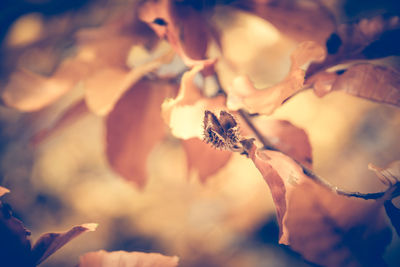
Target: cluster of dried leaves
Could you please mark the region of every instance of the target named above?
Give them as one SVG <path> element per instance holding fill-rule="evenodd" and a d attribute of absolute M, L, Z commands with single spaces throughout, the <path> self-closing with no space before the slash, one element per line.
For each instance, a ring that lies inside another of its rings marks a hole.
<path fill-rule="evenodd" d="M 352 95 L 387 104 L 400 106 L 400 72 L 393 67 L 369 61 L 399 54 L 398 46 L 387 41 L 400 32 L 400 18 L 380 16 L 344 25 L 337 25 L 332 14 L 317 1 L 305 4 L 300 1 L 233 1 L 228 12 L 248 12 L 270 22 L 286 38 L 297 44 L 290 56 L 291 67 L 282 82 L 261 90 L 256 89 L 250 78 L 224 54 L 221 43 L 222 30 L 214 22 L 215 1 L 198 1 L 148 0 L 137 3 L 127 12 L 95 29 L 76 32 L 76 54 L 63 60 L 50 76 L 43 76 L 19 65 L 3 84 L 2 97 L 7 105 L 26 112 L 45 109 L 79 84 L 85 89 L 84 97 L 71 104 L 54 124 L 37 134 L 33 139 L 37 144 L 88 111 L 104 117 L 106 130 L 105 149 L 110 166 L 121 176 L 143 189 L 147 181 L 146 162 L 150 151 L 169 133 L 180 139 L 187 157 L 188 171 L 196 170 L 202 182 L 226 165 L 235 149 L 241 146 L 263 176 L 269 186 L 275 203 L 280 231 L 280 243 L 288 245 L 309 261 L 325 266 L 384 266 L 382 255 L 391 238 L 391 233 L 382 215 L 383 207 L 399 232 L 399 210 L 392 204 L 392 199 L 400 194 L 398 163 L 385 169 L 373 168 L 388 187 L 387 191 L 375 194 L 349 194 L 326 184 L 309 171 L 312 166 L 311 147 L 305 132 L 286 121 L 264 120 L 256 126 L 258 137 L 269 141 L 272 149 L 259 148 L 247 139 L 228 138 L 228 131 L 238 126 L 236 120 L 249 119 L 246 113 L 269 115 L 291 97 L 304 89 L 312 89 L 319 97 L 334 91 L 343 91 Z M 81 266 L 99 266 L 99 261 L 108 262 L 109 266 L 116 260 L 137 261 L 137 266 L 175 266 L 178 259 L 154 255 L 119 252 L 109 254 L 100 251 L 96 254 L 89 253 L 81 258 Z M 25 239 L 17 244 L 32 265 L 37 264 L 77 234 L 92 229 L 81 226 L 61 235 L 51 235 L 38 241 L 32 250 Z M 202 121 L 205 109 L 214 112 L 229 110 L 238 118 L 230 117 L 229 122 L 215 116 L 204 126 L 212 144 L 232 151 L 216 150 L 202 141 L 203 135 Z M 179 80 L 179 74 L 161 71 L 164 65 L 173 66 L 174 51 L 190 69 Z M 226 87 L 221 89 L 216 77 L 225 75 L 219 64 L 226 61 L 235 75 Z M 211 98 L 195 80 L 198 75 L 204 76 L 204 84 L 211 80 L 216 88 Z M 247 137 L 254 133 L 254 124 L 239 121 L 241 135 Z M 208 58 L 207 49 L 213 45 L 220 48 L 217 57 Z M 150 28 L 170 45 L 157 41 Z M 127 64 L 128 55 L 133 56 L 132 65 Z M 146 260 L 155 261 L 146 265 L 139 264 Z M 36 48 L 34 44 L 23 49 Z"/>

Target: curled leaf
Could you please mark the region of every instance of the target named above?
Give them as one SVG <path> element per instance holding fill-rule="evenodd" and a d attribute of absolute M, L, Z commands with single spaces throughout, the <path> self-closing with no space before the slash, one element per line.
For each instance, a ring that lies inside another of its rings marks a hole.
<path fill-rule="evenodd" d="M 301 67 L 308 62 L 322 60 L 325 56 L 325 51 L 323 47 L 312 41 L 308 41 L 300 44 L 292 54 L 291 57 L 291 67 L 289 72 L 285 79 L 276 85 L 262 90 L 256 89 L 248 78 L 243 76 L 237 77 L 233 82 L 231 87 L 227 90 L 228 96 L 227 107 L 232 110 L 237 110 L 243 107 L 251 113 L 257 113 L 269 115 L 289 97 L 298 91 L 303 87 L 305 71 Z"/>
<path fill-rule="evenodd" d="M 311 77 L 307 82 L 307 84 L 312 84 L 315 92 L 318 96 L 323 96 L 328 93 L 334 91 L 343 91 L 349 94 L 377 102 L 400 106 L 400 73 L 392 68 L 370 64 L 357 64 L 351 66 L 341 74 L 322 72 Z"/>
<path fill-rule="evenodd" d="M 165 122 L 171 129 L 172 134 L 176 137 L 183 139 L 189 139 L 195 137 L 202 139 L 203 135 L 202 122 L 204 111 L 207 109 L 214 110 L 223 108 L 225 99 L 221 96 L 210 99 L 203 97 L 202 93 L 194 81 L 195 76 L 208 65 L 212 65 L 216 61 L 205 61 L 203 64 L 197 65 L 183 75 L 178 95 L 174 98 L 166 99 L 162 105 L 162 115 Z"/>
<path fill-rule="evenodd" d="M 98 267 L 102 266 L 123 267 L 123 266 L 130 267 L 176 267 L 178 264 L 179 258 L 175 256 L 165 256 L 161 254 L 157 253 L 130 252 L 123 251 L 119 251 L 107 252 L 103 250 L 99 250 L 101 251 L 87 253 L 80 257 L 79 267 Z"/>
<path fill-rule="evenodd" d="M 36 264 L 39 264 L 67 243 L 76 237 L 85 232 L 89 231 L 93 231 L 97 228 L 97 224 L 92 223 L 88 224 L 83 224 L 79 226 L 74 227 L 68 231 L 63 233 L 48 233 L 44 234 L 39 238 L 35 244 L 32 249 L 32 255 L 34 260 Z"/>
<path fill-rule="evenodd" d="M 373 200 L 365 200 L 340 196 L 306 176 L 301 167 L 290 158 L 279 152 L 271 151 L 260 151 L 253 147 L 251 157 L 257 168 L 263 176 L 270 188 L 277 212 L 277 217 L 280 228 L 280 243 L 288 245 L 294 250 L 302 254 L 304 258 L 314 263 L 325 266 L 384 266 L 385 264 L 382 258 L 383 251 L 390 241 L 391 234 L 385 223 L 381 213 L 383 205 Z"/>
<path fill-rule="evenodd" d="M 126 92 L 122 98 L 117 102 L 115 107 L 110 113 L 107 118 L 106 125 L 106 152 L 108 160 L 111 166 L 116 172 L 129 181 L 134 182 L 140 189 L 145 185 L 147 177 L 146 164 L 148 155 L 155 145 L 164 137 L 165 131 L 163 121 L 161 117 L 161 104 L 166 96 L 170 96 L 175 90 L 175 85 L 167 80 L 150 81 L 145 79 L 142 79 Z"/>

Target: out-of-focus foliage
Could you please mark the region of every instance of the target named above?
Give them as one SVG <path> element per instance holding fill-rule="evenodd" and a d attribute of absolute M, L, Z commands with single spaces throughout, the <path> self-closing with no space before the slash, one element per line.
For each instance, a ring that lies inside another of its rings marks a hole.
<path fill-rule="evenodd" d="M 29 239 L 30 231 L 25 228 L 22 222 L 13 216 L 11 208 L 9 204 L 0 201 L 1 216 L 0 219 L 0 233 L 2 237 L 0 245 L 1 265 L 6 267 L 10 266 L 26 266 L 26 267 L 38 265 L 63 246 L 70 241 L 81 234 L 88 231 L 94 231 L 98 225 L 94 224 L 85 224 L 74 227 L 68 231 L 63 233 L 48 233 L 41 235 L 32 247 Z M 0 197 L 9 191 L 8 190 L 0 186 Z"/>
<path fill-rule="evenodd" d="M 87 253 L 80 257 L 79 267 L 90 267 L 109 266 L 113 266 L 117 267 L 121 266 L 138 267 L 176 267 L 178 264 L 178 257 L 170 257 L 155 253 L 128 252 L 123 251 L 107 252 L 102 250 L 100 251 Z"/>
<path fill-rule="evenodd" d="M 3 104 L 0 108 L 2 147 L 0 182 L 16 193 L 9 197 L 22 219 L 37 233 L 51 227 L 65 227 L 83 219 L 101 223 L 97 233 L 75 247 L 67 246 L 48 261 L 47 265 L 68 266 L 77 264 L 79 254 L 100 249 L 153 252 L 179 256 L 182 266 L 256 266 L 261 262 L 275 266 L 306 265 L 300 258 L 322 265 L 383 265 L 383 250 L 391 240 L 382 212 L 384 207 L 394 226 L 398 228 L 398 210 L 396 206 L 397 182 L 369 176 L 365 173 L 368 161 L 382 166 L 400 157 L 398 142 L 400 119 L 397 109 L 369 102 L 362 98 L 398 106 L 399 74 L 395 58 L 381 58 L 398 54 L 398 16 L 379 16 L 349 23 L 340 7 L 343 2 L 329 1 L 329 9 L 319 1 L 191 1 L 166 0 L 158 1 L 101 0 L 88 2 L 84 7 L 76 3 L 49 14 L 44 11 L 55 2 L 17 1 L 14 6 L 26 6 L 25 12 L 7 9 L 9 31 L 1 45 L 2 70 L 0 84 Z M 98 264 L 119 259 L 135 264 L 138 258 L 166 261 L 175 267 L 178 258 L 153 254 L 102 251 L 87 254 L 81 258 Z M 338 187 L 355 191 L 376 192 L 386 190 L 377 200 L 354 199 L 339 195 L 338 191 L 312 180 L 311 167 Z M 42 251 L 36 259 L 43 259 L 66 241 L 73 231 L 62 235 L 45 237 L 35 251 Z M 255 137 L 257 147 L 264 137 L 274 151 L 239 149 L 251 137 Z M 278 233 L 280 242 L 302 255 L 297 257 L 277 247 Z M 216 150 L 202 141 L 203 135 L 206 141 L 231 151 Z M 277 224 L 268 217 L 276 206 Z M 235 151 L 247 153 L 252 159 L 241 158 Z M 312 89 L 321 99 L 304 90 Z M 208 117 L 202 124 L 205 109 Z M 231 114 L 226 109 L 238 110 Z M 268 119 L 259 114 L 271 115 Z"/>

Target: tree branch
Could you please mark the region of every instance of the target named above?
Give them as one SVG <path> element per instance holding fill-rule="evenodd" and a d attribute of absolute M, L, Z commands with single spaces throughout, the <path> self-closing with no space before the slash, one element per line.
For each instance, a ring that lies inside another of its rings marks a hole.
<path fill-rule="evenodd" d="M 391 186 L 385 191 L 373 193 L 366 193 L 354 192 L 343 190 L 331 184 L 323 178 L 314 173 L 313 171 L 305 166 L 301 163 L 291 157 L 302 169 L 303 173 L 308 177 L 317 183 L 334 192 L 340 195 L 350 197 L 354 197 L 368 200 L 369 199 L 373 199 L 377 200 L 382 198 L 388 195 L 387 192 L 391 191 L 390 198 L 391 199 L 395 197 L 400 196 L 400 181 Z M 280 150 L 273 145 L 257 128 L 253 123 L 250 114 L 246 111 L 242 109 L 238 109 L 238 113 L 240 116 L 262 144 L 264 149 L 270 150 L 277 151 L 286 155 L 290 157 L 290 156 Z M 225 91 L 222 88 L 217 75 L 214 75 L 215 78 L 220 90 L 221 94 L 227 95 Z"/>

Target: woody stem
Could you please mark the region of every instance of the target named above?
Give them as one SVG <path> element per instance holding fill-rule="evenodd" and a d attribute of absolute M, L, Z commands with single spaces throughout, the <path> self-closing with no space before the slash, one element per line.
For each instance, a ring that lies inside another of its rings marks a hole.
<path fill-rule="evenodd" d="M 313 171 L 296 160 L 292 158 L 302 169 L 303 173 L 308 177 L 317 183 L 338 194 L 343 196 L 360 198 L 365 199 L 379 199 L 384 196 L 386 191 L 379 192 L 373 193 L 366 193 L 354 192 L 343 190 L 337 187 L 332 185 L 323 178 L 314 173 Z M 240 116 L 262 144 L 264 149 L 276 151 L 280 152 L 290 157 L 290 156 L 276 148 L 258 129 L 254 124 L 251 119 L 250 115 L 244 109 L 239 109 L 238 112 Z M 398 188 L 395 189 L 400 189 L 400 183 L 398 182 L 386 190 L 392 190 L 396 192 L 390 197 L 393 198 L 400 195 L 400 190 L 393 190 L 393 186 Z M 222 88 L 219 82 L 217 75 L 215 77 L 220 89 L 220 92 L 226 96 L 226 92 Z"/>

